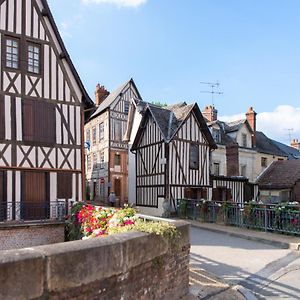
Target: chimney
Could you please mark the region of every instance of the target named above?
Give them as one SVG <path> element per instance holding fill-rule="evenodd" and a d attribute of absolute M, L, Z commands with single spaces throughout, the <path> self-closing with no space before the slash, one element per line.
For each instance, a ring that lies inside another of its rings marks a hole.
<path fill-rule="evenodd" d="M 210 122 L 218 120 L 217 119 L 217 114 L 218 112 L 213 105 L 209 105 L 208 107 L 207 105 L 202 113 L 205 118 Z"/>
<path fill-rule="evenodd" d="M 256 117 L 257 113 L 253 110 L 253 107 L 249 107 L 248 112 L 247 110 L 246 117 L 248 122 L 254 133 L 253 132 L 252 139 L 252 147 L 255 147 L 256 145 Z"/>
<path fill-rule="evenodd" d="M 239 147 L 237 143 L 233 143 L 226 146 L 226 158 L 227 172 L 227 176 L 239 176 L 239 153 L 238 149 Z"/>
<path fill-rule="evenodd" d="M 105 88 L 104 86 L 100 86 L 99 82 L 96 87 L 95 96 L 95 100 L 96 106 L 99 106 L 103 101 L 109 94 L 109 93 Z"/>
<path fill-rule="evenodd" d="M 294 148 L 299 151 L 300 151 L 300 145 L 298 139 L 293 139 L 291 142 L 290 146 Z"/>

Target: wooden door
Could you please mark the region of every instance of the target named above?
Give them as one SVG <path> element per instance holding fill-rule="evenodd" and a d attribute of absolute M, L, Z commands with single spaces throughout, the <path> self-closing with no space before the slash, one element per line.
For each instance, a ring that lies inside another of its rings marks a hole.
<path fill-rule="evenodd" d="M 6 188 L 5 175 L 6 175 L 4 171 L 0 171 L 0 222 L 2 222 L 6 219 L 7 213 L 7 205 L 6 200 L 7 202 L 6 195 Z"/>
<path fill-rule="evenodd" d="M 47 200 L 47 174 L 44 172 L 22 172 L 22 196 L 21 215 L 22 219 L 27 220 L 35 220 L 44 219 L 48 218 L 49 214 L 49 204 Z"/>
<path fill-rule="evenodd" d="M 114 185 L 115 193 L 116 197 L 119 198 L 120 201 L 121 193 L 121 179 L 117 179 L 117 177 L 114 181 Z"/>

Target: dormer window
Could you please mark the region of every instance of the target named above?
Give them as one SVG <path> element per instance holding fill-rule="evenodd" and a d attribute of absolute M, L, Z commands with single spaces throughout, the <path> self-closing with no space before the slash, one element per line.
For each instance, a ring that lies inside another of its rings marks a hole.
<path fill-rule="evenodd" d="M 242 145 L 243 147 L 247 147 L 247 135 L 246 134 L 242 134 Z"/>
<path fill-rule="evenodd" d="M 220 143 L 221 141 L 221 134 L 219 129 L 217 129 L 213 128 L 212 130 L 212 134 L 213 138 L 216 143 Z"/>
<path fill-rule="evenodd" d="M 38 45 L 30 44 L 28 46 L 28 72 L 34 73 L 35 74 L 39 74 L 40 72 L 40 48 Z"/>
<path fill-rule="evenodd" d="M 16 39 L 15 39 L 10 38 L 6 39 L 6 67 L 14 69 L 18 69 L 19 67 L 19 41 Z"/>

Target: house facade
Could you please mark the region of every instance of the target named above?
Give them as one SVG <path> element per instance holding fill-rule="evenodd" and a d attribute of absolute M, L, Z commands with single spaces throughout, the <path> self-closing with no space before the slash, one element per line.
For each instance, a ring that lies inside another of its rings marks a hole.
<path fill-rule="evenodd" d="M 141 208 L 145 212 L 158 215 L 161 215 L 166 209 L 165 205 L 169 206 L 169 210 L 176 210 L 176 199 L 196 197 L 202 197 L 207 192 L 207 188 L 211 186 L 210 175 L 210 162 L 211 152 L 216 146 L 197 104 L 190 105 L 182 104 L 164 108 L 149 104 L 145 104 L 143 110 L 139 110 L 142 105 L 133 105 L 132 108 L 140 121 L 138 128 L 135 135 L 138 122 L 135 122 L 133 116 L 127 132 L 133 142 L 131 149 L 135 156 L 135 171 L 129 174 L 135 177 L 136 185 L 135 189 L 136 195 L 134 203 Z M 142 118 L 138 115 L 142 114 Z"/>
<path fill-rule="evenodd" d="M 217 110 L 212 106 L 206 106 L 202 113 L 206 119 L 215 141 L 219 148 L 212 153 L 212 174 L 216 176 L 242 176 L 247 178 L 253 183 L 262 171 L 266 168 L 274 161 L 281 160 L 285 160 L 288 158 L 287 154 L 277 147 L 275 143 L 261 132 L 256 130 L 256 113 L 251 106 L 246 113 L 246 118 L 230 122 L 224 122 L 217 119 Z"/>
<path fill-rule="evenodd" d="M 97 85 L 95 94 L 96 100 L 96 108 L 85 125 L 85 140 L 89 146 L 85 154 L 86 164 L 86 178 L 90 199 L 97 201 L 106 201 L 110 192 L 114 192 L 120 204 L 128 202 L 128 144 L 123 138 L 126 130 L 130 103 L 130 99 L 135 98 L 141 98 L 133 79 L 130 79 L 110 94 L 103 86 Z"/>
<path fill-rule="evenodd" d="M 1 212 L 0 221 L 11 220 L 49 218 L 57 212 L 51 207 L 56 205 L 58 201 L 79 201 L 83 199 L 83 180 L 84 176 L 83 141 L 84 109 L 90 107 L 94 104 L 89 98 L 71 61 L 60 36 L 46 0 L 34 0 L 18 1 L 0 0 L 0 53 L 1 57 L 0 70 L 0 208 Z"/>

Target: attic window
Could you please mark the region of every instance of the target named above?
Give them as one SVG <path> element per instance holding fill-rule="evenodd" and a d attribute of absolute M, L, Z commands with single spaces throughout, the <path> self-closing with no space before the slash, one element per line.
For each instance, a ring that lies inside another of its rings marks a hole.
<path fill-rule="evenodd" d="M 247 147 L 247 135 L 246 134 L 242 134 L 242 145 L 243 147 Z"/>
<path fill-rule="evenodd" d="M 125 114 L 128 114 L 129 112 L 129 103 L 130 102 L 126 101 L 124 103 L 124 110 Z"/>
<path fill-rule="evenodd" d="M 190 145 L 190 149 L 189 154 L 190 160 L 189 165 L 190 169 L 197 170 L 199 169 L 199 145 L 194 143 L 191 143 Z"/>
<path fill-rule="evenodd" d="M 261 166 L 263 167 L 267 167 L 267 157 L 261 157 Z"/>
<path fill-rule="evenodd" d="M 216 143 L 220 143 L 221 141 L 221 137 L 220 130 L 218 129 L 213 128 L 212 130 L 212 134 L 213 138 Z"/>

